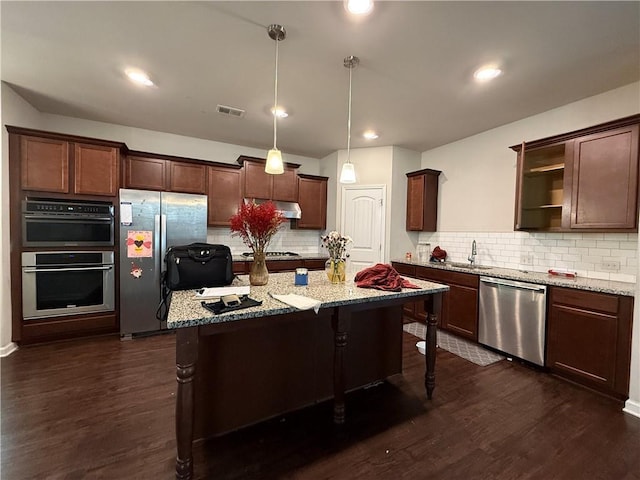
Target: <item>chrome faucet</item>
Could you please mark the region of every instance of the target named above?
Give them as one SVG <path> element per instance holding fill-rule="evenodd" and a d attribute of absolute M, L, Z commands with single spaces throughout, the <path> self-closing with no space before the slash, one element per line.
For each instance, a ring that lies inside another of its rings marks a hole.
<path fill-rule="evenodd" d="M 475 262 L 475 258 L 477 254 L 476 240 L 473 240 L 472 245 L 472 250 L 471 254 L 468 258 L 468 260 L 472 266 L 473 266 Z"/>

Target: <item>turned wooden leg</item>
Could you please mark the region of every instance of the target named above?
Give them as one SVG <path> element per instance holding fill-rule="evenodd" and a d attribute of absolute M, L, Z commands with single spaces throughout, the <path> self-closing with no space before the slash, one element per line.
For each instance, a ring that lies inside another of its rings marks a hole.
<path fill-rule="evenodd" d="M 438 317 L 441 313 L 442 293 L 434 293 L 432 296 L 428 310 L 429 314 L 427 317 L 426 347 L 425 363 L 426 361 L 425 384 L 428 399 L 432 399 L 432 394 L 435 387 L 435 373 L 436 353 L 437 337 L 436 339 Z"/>
<path fill-rule="evenodd" d="M 345 391 L 344 368 L 344 358 L 347 342 L 347 332 L 349 327 L 351 312 L 345 307 L 336 308 L 332 317 L 332 327 L 334 331 L 334 423 L 341 426 L 345 421 Z"/>
<path fill-rule="evenodd" d="M 192 449 L 194 413 L 194 397 L 195 389 L 194 384 L 198 351 L 198 327 L 191 327 L 176 330 L 176 364 L 177 380 L 176 413 L 175 417 L 176 425 L 177 454 L 176 461 L 176 479 L 183 480 L 190 480 L 193 476 L 193 458 Z"/>

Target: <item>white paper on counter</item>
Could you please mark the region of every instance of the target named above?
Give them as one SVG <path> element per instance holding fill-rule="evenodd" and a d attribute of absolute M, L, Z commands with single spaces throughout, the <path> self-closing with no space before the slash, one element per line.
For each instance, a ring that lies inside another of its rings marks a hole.
<path fill-rule="evenodd" d="M 313 309 L 316 314 L 317 314 L 321 305 L 321 301 L 312 298 L 294 294 L 279 295 L 275 294 L 270 294 L 271 297 L 281 302 L 291 306 L 300 310 L 306 310 Z"/>
<path fill-rule="evenodd" d="M 246 295 L 250 295 L 250 286 L 246 285 L 247 286 L 236 286 L 216 287 L 212 287 L 200 289 L 196 291 L 195 297 L 198 299 L 205 299 L 215 298 L 227 295 L 235 294 L 239 296 Z"/>

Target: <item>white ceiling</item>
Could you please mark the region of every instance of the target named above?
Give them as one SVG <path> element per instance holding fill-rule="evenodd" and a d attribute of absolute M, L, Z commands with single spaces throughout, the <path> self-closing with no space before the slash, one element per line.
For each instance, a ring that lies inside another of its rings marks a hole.
<path fill-rule="evenodd" d="M 343 66 L 344 56 L 357 55 L 362 63 L 353 72 L 352 147 L 396 145 L 419 152 L 640 80 L 640 2 L 377 2 L 373 13 L 358 22 L 348 18 L 341 1 L 253 2 L 20 2 L 1 1 L 2 79 L 41 112 L 51 113 L 260 148 L 269 149 L 273 141 L 272 116 L 275 42 L 268 37 L 266 26 L 281 23 L 287 31 L 287 39 L 280 42 L 279 101 L 291 115 L 278 123 L 278 147 L 286 153 L 320 158 L 345 147 L 349 70 Z M 497 60 L 506 73 L 490 84 L 474 84 L 471 73 L 481 64 Z M 121 72 L 132 65 L 147 70 L 158 87 L 145 90 L 130 83 Z M 225 117 L 215 111 L 217 103 L 247 110 L 244 119 Z M 367 127 L 380 131 L 380 139 L 368 142 L 360 136 Z"/>

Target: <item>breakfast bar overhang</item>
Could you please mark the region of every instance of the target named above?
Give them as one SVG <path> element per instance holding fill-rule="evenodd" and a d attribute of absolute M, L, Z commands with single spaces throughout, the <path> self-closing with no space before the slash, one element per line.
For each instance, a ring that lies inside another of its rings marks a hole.
<path fill-rule="evenodd" d="M 217 435 L 291 411 L 334 398 L 333 420 L 337 425 L 345 422 L 345 393 L 402 372 L 402 305 L 407 302 L 424 301 L 428 314 L 425 363 L 425 385 L 427 397 L 431 398 L 435 383 L 436 326 L 443 295 L 449 286 L 412 279 L 419 289 L 404 288 L 399 292 L 359 288 L 350 280 L 343 284 L 329 284 L 324 272 L 309 272 L 309 286 L 293 286 L 293 273 L 271 274 L 267 286 L 251 287 L 250 297 L 263 303 L 259 306 L 215 315 L 203 307 L 193 291 L 173 292 L 167 323 L 168 327 L 176 330 L 176 358 L 177 386 L 176 403 L 176 479 L 193 479 L 192 441 Z M 312 310 L 301 311 L 280 302 L 269 295 L 293 293 L 318 300 L 321 304 L 317 314 Z M 238 280 L 246 283 L 246 276 Z"/>

